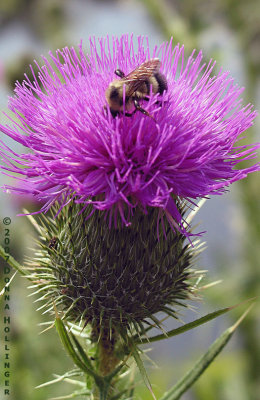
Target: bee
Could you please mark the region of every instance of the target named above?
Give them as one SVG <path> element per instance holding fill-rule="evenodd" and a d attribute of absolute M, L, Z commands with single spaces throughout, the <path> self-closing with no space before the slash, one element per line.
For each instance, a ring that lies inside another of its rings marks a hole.
<path fill-rule="evenodd" d="M 153 94 L 162 94 L 168 87 L 166 77 L 159 71 L 161 64 L 160 60 L 157 57 L 144 62 L 126 76 L 119 68 L 114 73 L 122 79 L 116 79 L 110 83 L 105 93 L 106 100 L 108 104 L 113 117 L 123 112 L 123 98 L 124 86 L 125 88 L 125 115 L 129 117 L 133 115 L 136 111 L 140 111 L 145 115 L 152 117 L 145 109 L 140 106 L 140 101 L 149 101 L 150 88 Z"/>

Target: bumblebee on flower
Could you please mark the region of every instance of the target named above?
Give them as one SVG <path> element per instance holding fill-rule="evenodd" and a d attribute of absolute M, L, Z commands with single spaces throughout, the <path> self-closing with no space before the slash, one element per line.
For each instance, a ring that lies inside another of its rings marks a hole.
<path fill-rule="evenodd" d="M 130 223 L 133 213 L 137 207 L 146 212 L 149 207 L 159 208 L 168 219 L 173 228 L 185 232 L 180 211 L 176 205 L 176 199 L 194 202 L 203 197 L 222 194 L 232 182 L 242 179 L 249 173 L 259 169 L 259 164 L 239 170 L 234 167 L 242 160 L 253 158 L 259 145 L 243 146 L 234 145 L 241 134 L 251 126 L 256 115 L 251 105 L 242 106 L 240 96 L 243 90 L 234 84 L 228 72 L 218 72 L 213 76 L 214 63 L 202 64 L 202 54 L 193 52 L 184 64 L 184 46 L 172 47 L 172 40 L 151 51 L 141 36 L 135 52 L 133 36 L 124 35 L 114 39 L 100 39 L 97 44 L 95 39 L 90 39 L 90 52 L 87 56 L 80 45 L 79 51 L 67 48 L 50 55 L 50 61 L 43 56 L 44 66 L 40 67 L 36 62 L 38 73 L 34 72 L 34 82 L 26 80 L 16 85 L 15 96 L 10 99 L 9 108 L 20 122 L 9 126 L 0 126 L 3 132 L 29 149 L 30 153 L 18 155 L 9 149 L 0 150 L 6 165 L 3 169 L 10 174 L 19 174 L 21 187 L 5 187 L 21 194 L 32 194 L 45 204 L 41 211 L 47 211 L 54 202 L 66 198 L 68 202 L 74 199 L 84 207 L 91 203 L 94 208 L 108 212 L 112 221 L 118 214 L 126 225 Z M 139 67 L 159 58 L 152 70 L 164 77 L 168 89 L 150 93 L 145 99 L 134 99 L 134 107 L 146 112 L 134 112 L 131 118 L 127 116 L 126 97 L 116 118 L 103 111 L 108 87 L 115 79 L 115 71 L 123 71 L 123 80 Z"/>

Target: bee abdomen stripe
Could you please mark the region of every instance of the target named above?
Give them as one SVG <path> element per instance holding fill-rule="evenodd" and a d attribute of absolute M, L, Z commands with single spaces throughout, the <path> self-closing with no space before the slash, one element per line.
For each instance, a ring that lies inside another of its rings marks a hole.
<path fill-rule="evenodd" d="M 164 75 L 160 73 L 157 73 L 154 75 L 157 81 L 158 85 L 158 90 L 159 94 L 161 94 L 168 88 L 167 81 Z"/>

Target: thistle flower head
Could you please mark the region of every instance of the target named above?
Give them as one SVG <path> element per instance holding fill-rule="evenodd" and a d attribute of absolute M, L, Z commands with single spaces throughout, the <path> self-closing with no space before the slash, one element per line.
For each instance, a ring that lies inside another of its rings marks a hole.
<path fill-rule="evenodd" d="M 91 202 L 93 209 L 106 210 L 112 218 L 119 214 L 125 224 L 131 223 L 134 209 L 139 208 L 146 212 L 147 206 L 163 209 L 172 227 L 183 231 L 182 218 L 175 201 L 184 199 L 193 203 L 203 197 L 222 194 L 231 183 L 244 178 L 249 173 L 259 169 L 259 164 L 243 169 L 234 169 L 241 160 L 253 158 L 259 145 L 239 146 L 234 144 L 244 131 L 251 126 L 256 115 L 251 105 L 242 106 L 240 96 L 243 90 L 234 83 L 228 72 L 219 71 L 213 73 L 215 62 L 203 64 L 201 52 L 193 52 L 185 63 L 184 58 L 184 48 L 178 45 L 172 49 L 172 41 L 151 50 L 143 38 L 139 36 L 136 51 L 133 38 L 123 34 L 121 38 L 90 40 L 90 51 L 86 56 L 80 45 L 78 52 L 67 48 L 50 55 L 49 59 L 43 58 L 43 66 L 36 64 L 39 72 L 32 71 L 34 78 L 33 83 L 28 79 L 16 85 L 14 97 L 10 99 L 9 108 L 14 114 L 12 125 L 0 127 L 3 132 L 29 149 L 29 153 L 19 155 L 2 144 L 1 153 L 6 165 L 3 169 L 12 176 L 18 174 L 21 183 L 20 187 L 5 187 L 16 192 L 33 194 L 38 200 L 45 202 L 42 210 L 48 210 L 54 202 L 65 198 L 64 204 L 72 199 L 86 206 Z M 153 118 L 138 111 L 128 118 L 123 112 L 114 118 L 109 111 L 103 110 L 106 103 L 105 93 L 109 83 L 116 78 L 114 71 L 118 68 L 127 74 L 146 60 L 158 57 L 161 62 L 161 71 L 167 79 L 168 90 L 161 95 L 151 93 L 148 101 L 143 101 L 142 105 Z"/>
<path fill-rule="evenodd" d="M 41 225 L 41 249 L 28 265 L 29 278 L 34 281 L 36 292 L 43 294 L 42 298 L 45 302 L 44 310 L 48 309 L 52 310 L 53 302 L 62 310 L 66 319 L 84 325 L 89 322 L 93 329 L 111 329 L 120 334 L 133 329 L 143 334 L 146 323 L 160 325 L 156 315 L 159 311 L 176 318 L 180 306 L 186 307 L 187 300 L 192 297 L 195 278 L 194 262 L 199 251 L 199 240 L 193 246 L 185 241 L 185 236 L 179 232 L 174 233 L 167 220 L 156 229 L 158 212 L 155 208 L 149 208 L 147 216 L 140 209 L 135 210 L 130 227 L 120 226 L 114 227 L 103 221 L 100 210 L 87 219 L 90 209 L 80 213 L 81 205 L 72 203 L 63 208 L 54 219 L 54 215 L 58 210 L 59 204 L 52 209 L 53 216 L 43 217 L 45 223 Z M 181 215 L 185 211 L 180 209 Z"/>

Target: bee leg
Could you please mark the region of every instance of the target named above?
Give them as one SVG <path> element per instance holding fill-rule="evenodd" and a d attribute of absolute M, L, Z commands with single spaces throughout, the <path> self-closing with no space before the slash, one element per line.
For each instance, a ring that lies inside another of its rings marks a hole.
<path fill-rule="evenodd" d="M 138 101 L 138 100 L 135 99 L 134 102 L 135 109 L 134 113 L 135 111 L 139 111 L 141 112 L 145 115 L 151 117 L 153 120 L 154 118 L 151 114 L 141 107 Z"/>
<path fill-rule="evenodd" d="M 125 77 L 125 76 L 124 72 L 119 69 L 118 69 L 114 71 L 115 74 L 121 78 Z"/>

